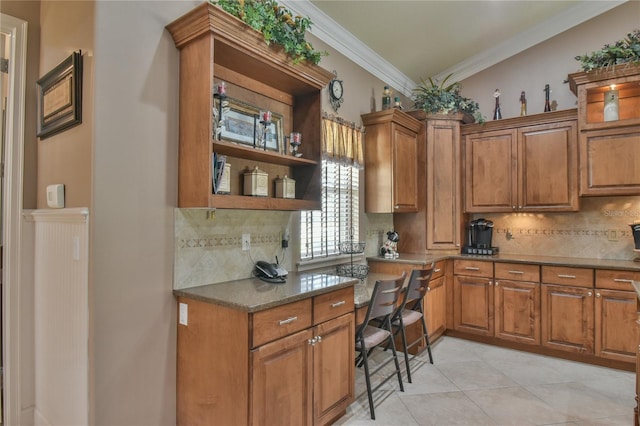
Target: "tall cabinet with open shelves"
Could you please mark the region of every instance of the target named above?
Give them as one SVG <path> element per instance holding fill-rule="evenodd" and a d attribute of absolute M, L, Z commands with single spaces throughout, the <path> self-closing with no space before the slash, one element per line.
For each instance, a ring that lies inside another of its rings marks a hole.
<path fill-rule="evenodd" d="M 180 52 L 179 145 L 179 174 L 178 207 L 187 207 L 281 210 L 319 209 L 321 196 L 321 91 L 329 82 L 334 74 L 306 61 L 296 64 L 280 49 L 265 44 L 262 34 L 252 29 L 240 20 L 208 3 L 204 3 L 166 26 Z M 289 155 L 285 141 L 281 140 L 280 152 L 259 149 L 223 140 L 214 140 L 213 109 L 218 106 L 213 97 L 215 84 L 223 80 L 227 86 L 227 95 L 257 108 L 269 110 L 282 116 L 282 136 L 294 131 L 302 133 L 301 158 Z M 214 194 L 212 178 L 212 157 L 214 153 L 227 156 L 227 162 L 231 165 L 230 194 Z M 243 196 L 243 174 L 257 166 L 269 175 L 268 197 Z M 295 199 L 274 197 L 274 180 L 285 175 L 296 180 Z"/>

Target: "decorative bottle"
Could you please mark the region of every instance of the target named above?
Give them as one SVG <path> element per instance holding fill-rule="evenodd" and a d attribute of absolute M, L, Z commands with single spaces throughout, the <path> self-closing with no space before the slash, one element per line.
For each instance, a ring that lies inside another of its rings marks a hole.
<path fill-rule="evenodd" d="M 550 112 L 551 110 L 551 108 L 549 100 L 550 92 L 551 92 L 549 84 L 546 84 L 544 89 L 545 95 L 545 101 L 544 108 L 544 112 Z"/>
<path fill-rule="evenodd" d="M 493 120 L 497 120 L 502 119 L 501 111 L 500 107 L 500 103 L 499 96 L 500 98 L 500 93 L 499 89 L 496 89 L 494 93 L 495 101 L 495 107 L 494 111 Z"/>
<path fill-rule="evenodd" d="M 386 110 L 391 108 L 391 91 L 388 86 L 384 86 L 383 94 L 382 99 L 382 110 Z"/>

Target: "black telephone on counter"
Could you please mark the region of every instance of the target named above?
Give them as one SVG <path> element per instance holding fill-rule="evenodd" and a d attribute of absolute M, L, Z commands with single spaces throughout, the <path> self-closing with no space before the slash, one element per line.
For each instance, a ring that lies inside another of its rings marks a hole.
<path fill-rule="evenodd" d="M 264 281 L 272 283 L 285 283 L 288 272 L 278 264 L 274 263 L 270 263 L 265 261 L 258 261 L 255 265 L 254 271 L 254 275 Z"/>

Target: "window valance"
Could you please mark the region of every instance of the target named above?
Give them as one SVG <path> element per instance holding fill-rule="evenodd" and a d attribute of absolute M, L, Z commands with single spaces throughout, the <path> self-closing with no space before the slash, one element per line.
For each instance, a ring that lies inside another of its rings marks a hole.
<path fill-rule="evenodd" d="M 363 143 L 364 127 L 337 117 L 323 113 L 322 128 L 322 149 L 324 157 L 349 164 L 359 167 L 363 167 L 364 163 L 363 148 Z"/>

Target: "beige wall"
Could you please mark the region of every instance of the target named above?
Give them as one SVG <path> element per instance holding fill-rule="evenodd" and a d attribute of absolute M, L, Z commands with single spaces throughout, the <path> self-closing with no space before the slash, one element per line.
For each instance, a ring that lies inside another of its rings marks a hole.
<path fill-rule="evenodd" d="M 41 35 L 40 64 L 40 78 L 69 56 L 75 51 L 81 50 L 83 58 L 83 79 L 82 124 L 42 140 L 38 141 L 37 208 L 47 208 L 46 195 L 46 186 L 52 184 L 65 184 L 65 207 L 87 207 L 91 205 L 93 124 L 93 77 L 94 27 L 93 20 L 95 3 L 91 1 L 73 2 L 42 1 L 40 17 Z"/>
<path fill-rule="evenodd" d="M 576 108 L 576 97 L 563 82 L 568 74 L 580 71 L 580 63 L 573 57 L 600 49 L 606 43 L 612 43 L 623 38 L 639 25 L 640 1 L 630 1 L 604 14 L 523 52 L 461 82 L 464 95 L 475 99 L 480 103 L 482 112 L 488 120 L 492 118 L 494 105 L 493 91 L 498 87 L 501 91 L 501 111 L 504 118 L 518 116 L 520 111 L 518 99 L 521 90 L 526 90 L 529 114 L 542 113 L 544 108 L 544 84 L 550 83 L 552 91 L 550 99 L 556 100 L 559 110 Z M 615 259 L 632 259 L 637 256 L 633 251 L 633 239 L 628 224 L 640 217 L 640 197 L 587 197 L 580 200 L 580 213 L 512 214 L 475 214 L 473 218 L 484 217 L 495 222 L 494 244 L 504 253 L 519 254 L 534 254 Z M 507 231 L 511 231 L 516 238 L 506 239 Z"/>

